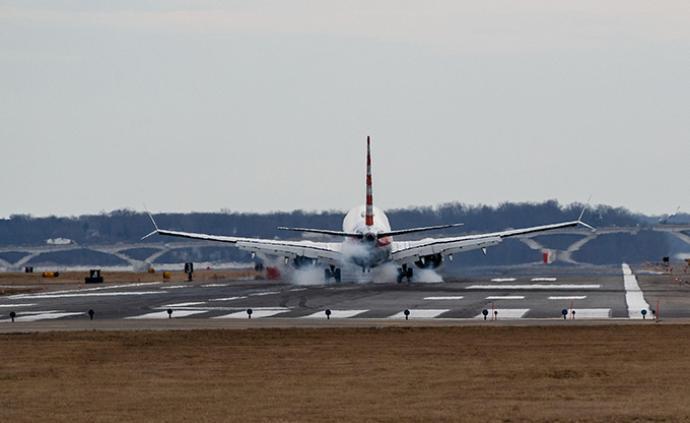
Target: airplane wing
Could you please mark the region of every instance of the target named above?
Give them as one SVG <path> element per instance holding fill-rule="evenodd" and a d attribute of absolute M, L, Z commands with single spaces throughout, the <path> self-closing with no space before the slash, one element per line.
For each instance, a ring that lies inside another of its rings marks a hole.
<path fill-rule="evenodd" d="M 529 237 L 545 233 L 551 233 L 581 225 L 593 230 L 593 228 L 580 220 L 567 222 L 517 229 L 512 229 L 504 231 L 491 233 L 442 238 L 429 238 L 417 241 L 411 241 L 393 242 L 391 256 L 392 260 L 401 264 L 415 262 L 421 257 L 438 254 L 445 255 L 490 247 L 499 244 L 504 239 L 512 237 L 518 238 Z"/>
<path fill-rule="evenodd" d="M 238 248 L 255 253 L 284 257 L 291 259 L 298 257 L 305 257 L 316 260 L 322 263 L 336 265 L 342 262 L 342 255 L 340 249 L 341 243 L 331 243 L 307 241 L 293 241 L 266 239 L 261 239 L 203 234 L 168 230 L 158 228 L 155 222 L 152 218 L 155 227 L 154 231 L 142 238 L 143 239 L 155 234 L 167 236 L 222 242 L 235 244 Z"/>

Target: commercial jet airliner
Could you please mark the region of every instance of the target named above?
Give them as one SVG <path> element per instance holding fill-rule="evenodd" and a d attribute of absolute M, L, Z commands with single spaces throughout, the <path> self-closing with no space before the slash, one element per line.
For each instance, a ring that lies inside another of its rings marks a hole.
<path fill-rule="evenodd" d="M 343 266 L 353 266 L 365 273 L 385 264 L 394 263 L 398 269 L 397 283 L 412 279 L 415 267 L 422 269 L 434 269 L 440 266 L 445 259 L 452 260 L 453 254 L 478 249 L 486 253 L 487 247 L 495 246 L 508 238 L 530 237 L 539 234 L 561 230 L 581 225 L 591 229 L 595 229 L 582 221 L 582 213 L 577 220 L 539 226 L 488 233 L 438 238 L 429 238 L 413 241 L 393 241 L 394 236 L 461 226 L 463 224 L 454 224 L 392 230 L 386 214 L 373 205 L 370 138 L 367 138 L 366 179 L 366 204 L 353 208 L 344 217 L 342 231 L 322 229 L 280 227 L 281 230 L 328 235 L 342 238 L 342 242 L 317 242 L 305 240 L 295 241 L 251 238 L 193 233 L 160 229 L 150 214 L 155 230 L 141 239 L 155 234 L 235 244 L 239 248 L 259 255 L 282 257 L 286 263 L 299 269 L 308 266 L 324 266 L 325 280 L 340 282 Z"/>

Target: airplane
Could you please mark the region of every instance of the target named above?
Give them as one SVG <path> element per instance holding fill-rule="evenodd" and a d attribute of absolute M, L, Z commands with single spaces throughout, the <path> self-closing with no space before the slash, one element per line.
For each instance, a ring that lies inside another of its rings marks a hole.
<path fill-rule="evenodd" d="M 288 227 L 279 227 L 280 230 L 319 234 L 342 238 L 342 242 L 319 242 L 307 240 L 292 241 L 288 240 L 263 239 L 184 232 L 159 228 L 153 216 L 149 215 L 155 229 L 141 240 L 156 234 L 167 236 L 230 243 L 255 255 L 283 257 L 285 264 L 298 269 L 310 266 L 324 266 L 324 281 L 341 282 L 343 266 L 355 266 L 365 273 L 385 264 L 394 263 L 398 269 L 397 282 L 401 283 L 406 277 L 408 282 L 412 280 L 415 268 L 434 269 L 442 265 L 445 259 L 452 260 L 453 254 L 480 249 L 486 254 L 487 248 L 500 244 L 504 239 L 524 237 L 581 226 L 595 230 L 582 221 L 583 211 L 577 220 L 559 223 L 489 233 L 437 238 L 428 238 L 412 241 L 393 241 L 394 236 L 458 227 L 463 225 L 458 223 L 396 230 L 392 230 L 386 214 L 374 205 L 373 198 L 371 162 L 371 140 L 367 136 L 366 175 L 366 204 L 351 209 L 344 217 L 342 231 L 323 229 Z"/>

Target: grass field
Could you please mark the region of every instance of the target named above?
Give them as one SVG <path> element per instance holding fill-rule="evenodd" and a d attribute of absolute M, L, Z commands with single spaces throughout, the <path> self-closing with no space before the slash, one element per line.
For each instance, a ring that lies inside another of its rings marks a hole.
<path fill-rule="evenodd" d="M 44 421 L 104 422 L 109 421 L 602 421 L 686 421 L 690 418 L 689 381 L 690 373 L 690 325 L 613 325 L 609 326 L 399 328 L 345 329 L 275 329 L 130 332 L 82 332 L 0 335 L 0 422 Z"/>

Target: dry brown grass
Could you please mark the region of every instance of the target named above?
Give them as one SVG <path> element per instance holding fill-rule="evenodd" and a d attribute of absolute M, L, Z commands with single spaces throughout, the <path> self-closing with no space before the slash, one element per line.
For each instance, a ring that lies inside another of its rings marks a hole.
<path fill-rule="evenodd" d="M 690 414 L 690 387 L 689 326 L 678 325 L 583 327 L 489 327 L 345 329 L 279 329 L 146 332 L 82 332 L 0 335 L 0 422 L 33 421 L 511 421 L 688 421 Z"/>

